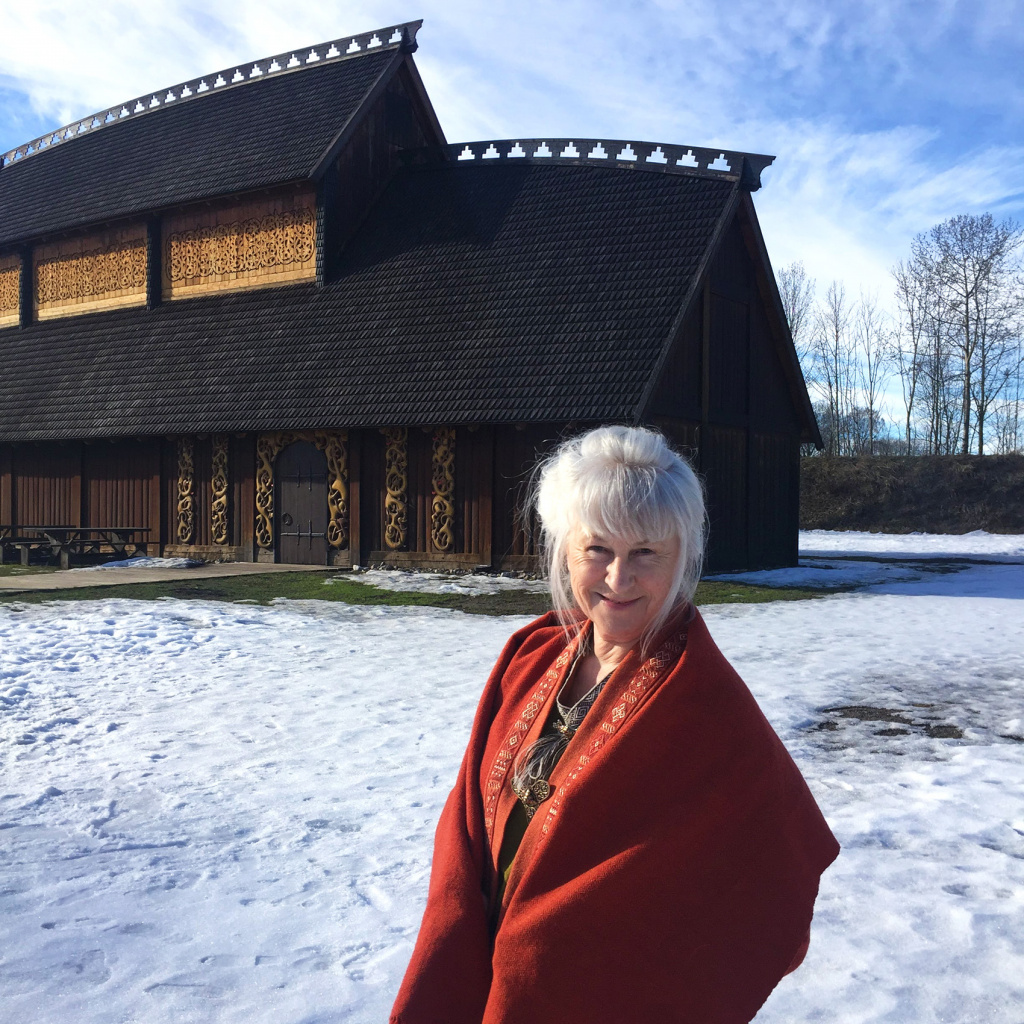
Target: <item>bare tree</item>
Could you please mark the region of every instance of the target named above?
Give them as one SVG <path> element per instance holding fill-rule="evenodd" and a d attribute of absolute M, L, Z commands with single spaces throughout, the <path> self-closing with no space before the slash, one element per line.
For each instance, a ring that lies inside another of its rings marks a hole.
<path fill-rule="evenodd" d="M 1007 386 L 992 410 L 993 433 L 995 437 L 993 446 L 996 454 L 1008 454 L 1024 450 L 1024 395 L 1024 345 L 1018 340 L 1013 370 Z"/>
<path fill-rule="evenodd" d="M 985 451 L 985 421 L 996 399 L 1009 382 L 1008 366 L 1012 359 L 1020 315 L 1021 299 L 1014 285 L 1014 260 L 1024 238 L 1021 227 L 1009 220 L 997 224 L 990 214 L 956 216 L 917 236 L 912 243 L 912 261 L 935 285 L 935 317 L 943 323 L 945 336 L 955 354 L 962 383 L 959 423 L 960 449 L 966 455 L 976 440 L 979 455 Z"/>
<path fill-rule="evenodd" d="M 782 303 L 799 360 L 806 377 L 810 377 L 811 362 L 810 358 L 812 341 L 815 281 L 808 277 L 802 262 L 796 261 L 780 269 L 777 275 L 777 282 Z"/>
<path fill-rule="evenodd" d="M 900 381 L 905 411 L 904 431 L 905 455 L 914 454 L 915 440 L 913 427 L 919 388 L 924 368 L 928 321 L 931 313 L 934 285 L 923 268 L 909 260 L 899 262 L 893 269 L 898 315 L 889 350 L 891 364 Z"/>
<path fill-rule="evenodd" d="M 851 413 L 855 403 L 856 381 L 856 361 L 854 348 L 849 333 L 850 310 L 847 303 L 844 285 L 834 280 L 829 287 L 822 305 L 816 310 L 813 343 L 813 359 L 815 367 L 813 382 L 825 405 L 826 418 L 830 426 L 826 453 L 832 455 L 850 454 L 852 447 L 850 433 Z"/>
<path fill-rule="evenodd" d="M 862 294 L 853 319 L 853 332 L 858 353 L 857 374 L 861 401 L 865 403 L 862 409 L 863 430 L 856 440 L 856 451 L 872 455 L 876 454 L 876 441 L 883 421 L 881 399 L 884 385 L 889 376 L 888 352 L 890 347 L 890 329 L 885 317 L 879 308 L 877 296 Z"/>

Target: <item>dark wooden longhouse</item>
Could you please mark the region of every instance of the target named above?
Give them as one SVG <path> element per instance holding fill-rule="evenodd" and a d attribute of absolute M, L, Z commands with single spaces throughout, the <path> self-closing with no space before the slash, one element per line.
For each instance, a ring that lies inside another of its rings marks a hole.
<path fill-rule="evenodd" d="M 538 453 L 566 434 L 602 422 L 652 423 L 689 451 L 707 485 L 711 513 L 710 564 L 715 570 L 795 564 L 797 553 L 799 445 L 820 440 L 750 196 L 769 157 L 673 145 L 617 141 L 535 139 L 448 145 L 415 68 L 416 22 L 238 66 L 119 105 L 3 155 L 0 173 L 0 542 L 41 536 L 40 527 L 80 543 L 132 540 L 152 554 L 289 562 L 524 568 L 534 564 L 533 540 L 514 514 L 524 475 Z"/>

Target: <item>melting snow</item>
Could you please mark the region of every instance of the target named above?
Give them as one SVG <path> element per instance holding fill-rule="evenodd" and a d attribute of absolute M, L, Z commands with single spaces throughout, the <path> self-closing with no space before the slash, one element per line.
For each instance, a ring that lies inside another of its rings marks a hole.
<path fill-rule="evenodd" d="M 455 775 L 483 679 L 507 635 L 525 621 L 419 608 L 364 608 L 317 602 L 277 602 L 272 607 L 175 600 L 155 602 L 106 601 L 0 606 L 0 992 L 5 1018 L 42 1024 L 196 1020 L 256 1024 L 384 1021 L 412 947 L 426 892 L 434 824 Z M 966 1021 L 1020 1024 L 1024 1011 L 1024 565 L 977 565 L 806 602 L 708 607 L 711 632 L 747 681 L 803 770 L 844 849 L 824 878 L 807 962 L 779 986 L 757 1018 L 759 1024 Z"/>

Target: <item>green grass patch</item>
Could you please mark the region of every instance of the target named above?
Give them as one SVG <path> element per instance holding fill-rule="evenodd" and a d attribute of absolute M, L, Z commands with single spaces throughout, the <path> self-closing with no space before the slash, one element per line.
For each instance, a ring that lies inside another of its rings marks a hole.
<path fill-rule="evenodd" d="M 498 615 L 540 615 L 551 608 L 547 595 L 510 589 L 493 595 L 428 594 L 384 590 L 340 577 L 335 569 L 322 572 L 276 573 L 92 587 L 47 591 L 0 592 L 0 602 L 41 603 L 51 601 L 88 601 L 117 599 L 148 600 L 167 598 L 253 603 L 265 606 L 277 598 L 332 601 L 356 605 L 385 606 L 425 606 L 447 608 L 475 614 Z M 825 592 L 819 589 L 779 588 L 715 581 L 700 583 L 696 597 L 697 605 L 705 605 L 811 599 L 823 596 Z"/>
<path fill-rule="evenodd" d="M 0 578 L 18 577 L 20 576 L 52 573 L 58 570 L 56 566 L 43 566 L 39 565 L 23 566 L 19 564 L 6 564 L 0 563 Z"/>

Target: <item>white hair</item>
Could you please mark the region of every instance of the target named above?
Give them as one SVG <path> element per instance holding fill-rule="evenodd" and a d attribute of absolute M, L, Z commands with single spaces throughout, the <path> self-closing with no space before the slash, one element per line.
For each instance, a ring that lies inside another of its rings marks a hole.
<path fill-rule="evenodd" d="M 676 607 L 691 601 L 701 574 L 706 530 L 705 504 L 701 483 L 685 459 L 673 450 L 659 432 L 641 427 L 601 426 L 562 442 L 535 470 L 532 505 L 540 519 L 542 552 L 554 607 L 567 627 L 579 618 L 570 583 L 567 550 L 573 532 L 579 528 L 587 534 L 621 538 L 629 543 L 660 542 L 673 538 L 679 540 L 679 557 L 676 567 L 674 592 L 644 634 L 647 641 Z"/>

